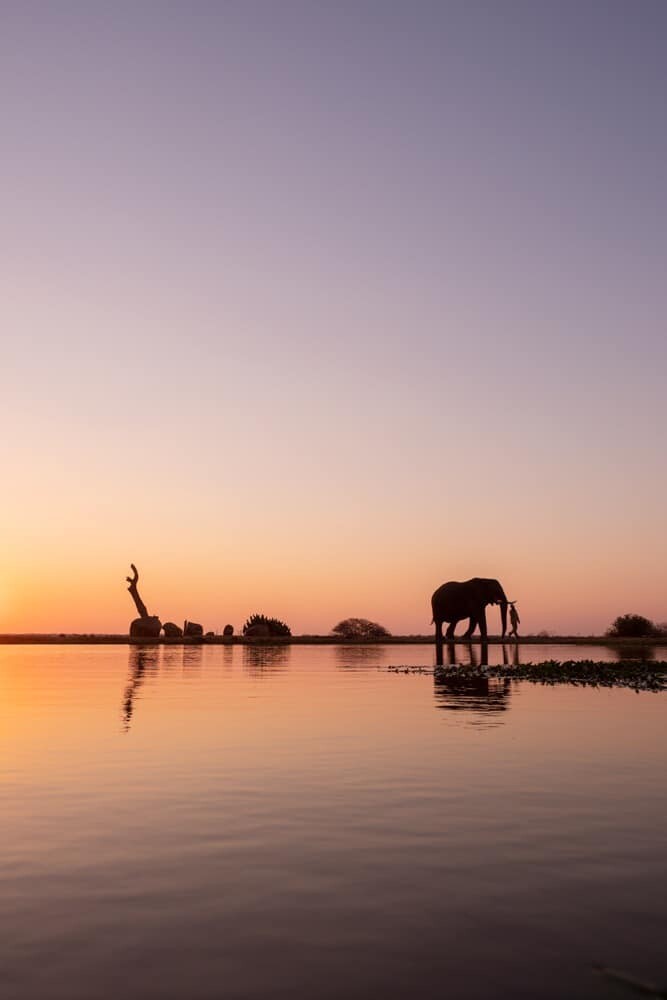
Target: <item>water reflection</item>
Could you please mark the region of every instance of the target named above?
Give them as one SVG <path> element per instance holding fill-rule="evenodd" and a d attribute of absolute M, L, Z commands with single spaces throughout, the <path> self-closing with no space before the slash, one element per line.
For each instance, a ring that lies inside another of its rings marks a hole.
<path fill-rule="evenodd" d="M 194 645 L 184 645 L 180 647 L 182 651 L 182 659 L 183 675 L 191 677 L 197 677 L 201 675 L 203 652 L 204 647 L 198 643 Z"/>
<path fill-rule="evenodd" d="M 612 648 L 615 655 L 619 661 L 626 660 L 635 660 L 639 659 L 645 661 L 655 660 L 656 656 L 656 648 L 652 645 L 636 644 L 618 645 L 614 644 Z"/>
<path fill-rule="evenodd" d="M 504 666 L 508 666 L 511 665 L 515 667 L 520 665 L 519 646 L 518 642 L 510 645 L 511 657 L 508 656 L 507 645 L 502 643 L 502 661 Z"/>
<path fill-rule="evenodd" d="M 183 646 L 169 644 L 162 647 L 162 653 L 161 664 L 165 673 L 170 673 L 181 672 L 183 665 Z"/>
<path fill-rule="evenodd" d="M 351 669 L 356 670 L 373 668 L 384 663 L 386 654 L 386 648 L 382 646 L 360 646 L 334 646 L 334 655 L 337 667 L 344 669 Z"/>
<path fill-rule="evenodd" d="M 234 651 L 234 647 L 230 644 L 225 644 L 222 648 L 222 659 L 223 665 L 226 671 L 230 671 L 233 667 Z"/>
<path fill-rule="evenodd" d="M 489 726 L 498 725 L 504 720 L 498 717 L 498 713 L 502 713 L 510 709 L 511 681 L 506 678 L 453 678 L 449 677 L 445 680 L 436 679 L 434 685 L 435 707 L 444 711 L 470 712 L 469 725 Z"/>
<path fill-rule="evenodd" d="M 471 713 L 470 725 L 498 725 L 502 720 L 491 721 L 492 714 L 507 711 L 512 687 L 508 678 L 472 678 L 462 672 L 461 676 L 435 677 L 434 694 L 436 708 L 449 711 L 466 711 Z M 489 644 L 483 642 L 479 644 L 467 643 L 463 648 L 465 652 L 462 657 L 461 644 L 447 643 L 445 647 L 447 666 L 459 666 L 485 667 L 489 665 Z M 503 666 L 518 665 L 519 661 L 518 644 L 504 644 L 500 645 Z"/>
<path fill-rule="evenodd" d="M 664 943 L 664 763 L 667 746 L 663 695 L 492 682 L 462 688 L 434 684 L 432 676 L 393 676 L 382 670 L 342 671 L 331 646 L 235 647 L 231 673 L 222 668 L 227 650 L 204 645 L 201 676 L 183 676 L 183 648 L 131 647 L 0 647 L 3 828 L 0 923 L 6 1000 L 99 1000 L 236 996 L 245 1000 L 401 997 L 429 1000 L 443 992 L 466 1000 L 530 995 L 540 1000 L 603 995 L 588 983 L 592 938 L 601 958 L 660 981 L 666 967 Z M 433 644 L 386 648 L 387 659 L 432 668 Z M 525 646 L 535 659 L 591 656 L 591 646 Z M 277 659 L 289 663 L 289 671 L 260 682 L 241 667 Z M 500 644 L 488 644 L 492 663 L 503 657 Z M 123 736 L 121 710 L 133 729 Z"/>
<path fill-rule="evenodd" d="M 161 647 L 157 644 L 149 645 L 129 646 L 129 681 L 124 693 L 122 716 L 124 733 L 129 731 L 138 692 L 144 682 L 146 672 L 155 672 L 159 666 Z"/>
<path fill-rule="evenodd" d="M 485 642 L 477 643 L 443 643 L 442 659 L 436 661 L 438 665 L 456 666 L 457 665 L 478 667 L 491 665 L 489 644 Z M 504 643 L 491 645 L 492 662 L 508 666 L 518 666 L 520 662 L 520 647 L 518 643 Z"/>
<path fill-rule="evenodd" d="M 287 645 L 243 645 L 243 670 L 251 677 L 258 678 L 285 671 L 288 666 L 291 653 L 291 646 Z"/>

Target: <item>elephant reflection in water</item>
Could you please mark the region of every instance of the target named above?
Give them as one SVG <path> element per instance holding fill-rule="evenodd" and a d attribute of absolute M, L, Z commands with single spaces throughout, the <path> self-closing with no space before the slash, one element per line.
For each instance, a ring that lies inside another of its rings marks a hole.
<path fill-rule="evenodd" d="M 471 642 L 457 646 L 452 642 L 446 643 L 446 655 L 447 665 L 452 666 L 471 666 L 475 667 L 488 665 L 489 651 L 488 643 L 482 642 L 479 647 L 479 655 L 476 647 Z"/>
<path fill-rule="evenodd" d="M 435 676 L 434 692 L 436 707 L 443 710 L 469 712 L 471 724 L 490 724 L 489 716 L 506 711 L 509 707 L 511 692 L 511 681 L 507 678 L 470 677 L 462 669 L 460 677 L 449 675 L 442 677 Z M 456 665 L 478 667 L 488 666 L 488 643 L 482 643 L 479 648 L 479 657 L 475 648 L 471 642 L 465 646 L 468 663 L 462 664 L 460 652 L 457 659 L 457 648 L 454 643 L 447 643 L 447 664 L 452 667 Z M 509 657 L 506 645 L 502 644 L 502 665 L 509 665 Z M 513 661 L 517 662 L 518 653 L 513 653 Z"/>
<path fill-rule="evenodd" d="M 131 646 L 129 654 L 129 681 L 124 694 L 122 715 L 124 732 L 128 732 L 134 710 L 136 697 L 144 681 L 146 671 L 153 673 L 159 667 L 160 645 L 149 645 Z"/>
<path fill-rule="evenodd" d="M 459 665 L 464 666 L 483 667 L 489 665 L 489 644 L 485 642 L 475 645 L 471 643 L 464 644 L 446 643 L 446 661 L 448 666 L 454 666 Z M 510 666 L 510 655 L 506 642 L 499 645 L 501 654 L 502 666 Z M 519 666 L 519 648 L 514 643 L 511 647 L 511 666 Z M 494 650 L 499 648 L 495 645 Z"/>

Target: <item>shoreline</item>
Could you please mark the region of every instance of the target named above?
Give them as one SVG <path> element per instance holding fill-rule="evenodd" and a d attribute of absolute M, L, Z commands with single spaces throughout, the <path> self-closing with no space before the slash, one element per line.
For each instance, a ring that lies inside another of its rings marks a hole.
<path fill-rule="evenodd" d="M 135 645 L 240 645 L 262 646 L 295 645 L 379 646 L 394 645 L 436 645 L 433 635 L 392 636 L 376 640 L 347 640 L 332 636 L 302 635 L 286 637 L 246 637 L 240 634 L 229 637 L 219 635 L 170 639 L 161 636 L 156 639 L 131 639 L 128 634 L 26 633 L 0 633 L 0 645 L 78 645 L 82 644 Z M 538 636 L 528 635 L 517 640 L 490 635 L 487 640 L 489 645 L 601 645 L 619 647 L 667 646 L 667 636 L 634 638 L 612 638 L 605 636 Z M 444 642 L 459 645 L 482 644 L 481 636 L 476 635 L 469 639 L 460 637 Z"/>

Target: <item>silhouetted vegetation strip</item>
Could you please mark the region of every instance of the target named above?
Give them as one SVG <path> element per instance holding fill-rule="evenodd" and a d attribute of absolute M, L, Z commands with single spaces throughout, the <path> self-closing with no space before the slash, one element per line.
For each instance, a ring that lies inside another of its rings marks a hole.
<path fill-rule="evenodd" d="M 649 619 L 641 615 L 630 613 L 617 617 L 605 634 L 612 638 L 643 638 L 660 637 L 667 635 L 667 626 L 663 623 L 657 625 Z"/>
<path fill-rule="evenodd" d="M 244 624 L 242 630 L 244 635 L 252 635 L 261 636 L 262 634 L 273 637 L 291 637 L 291 629 L 286 623 L 273 617 L 268 617 L 263 614 L 256 613 L 250 616 Z"/>
<path fill-rule="evenodd" d="M 378 623 L 362 618 L 348 618 L 337 623 L 332 629 L 332 634 L 344 640 L 351 641 L 376 641 L 390 637 L 390 633 L 385 627 Z"/>
<path fill-rule="evenodd" d="M 658 691 L 667 690 L 667 661 L 622 660 L 615 663 L 587 660 L 577 660 L 563 661 L 549 660 L 537 663 L 528 663 L 515 666 L 502 665 L 484 666 L 438 666 L 432 672 L 435 679 L 442 682 L 460 683 L 491 678 L 505 678 L 552 685 L 561 684 L 600 687 L 624 687 L 639 691 Z M 389 666 L 388 671 L 399 673 L 420 673 L 431 672 L 423 667 Z"/>

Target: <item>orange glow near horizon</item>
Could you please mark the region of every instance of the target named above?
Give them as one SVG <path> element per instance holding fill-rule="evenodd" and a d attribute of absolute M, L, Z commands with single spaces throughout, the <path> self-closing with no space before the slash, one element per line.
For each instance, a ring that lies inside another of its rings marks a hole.
<path fill-rule="evenodd" d="M 563 552 L 508 551 L 510 545 L 498 546 L 491 557 L 466 558 L 465 552 L 443 544 L 444 558 L 437 558 L 415 540 L 402 548 L 385 546 L 381 539 L 363 539 L 361 530 L 357 539 L 348 538 L 346 546 L 331 544 L 319 552 L 315 546 L 284 545 L 261 537 L 249 544 L 209 546 L 190 537 L 181 552 L 164 550 L 156 540 L 130 546 L 125 561 L 117 551 L 54 544 L 48 560 L 36 552 L 6 561 L 4 595 L 0 605 L 0 632 L 123 633 L 136 613 L 124 579 L 133 560 L 140 569 L 139 590 L 150 612 L 181 624 L 185 618 L 203 623 L 206 630 L 220 631 L 229 621 L 238 632 L 247 616 L 258 611 L 287 620 L 295 634 L 326 634 L 342 617 L 359 616 L 379 621 L 396 634 L 430 633 L 430 594 L 445 579 L 465 579 L 472 575 L 498 575 L 510 599 L 517 599 L 524 634 L 547 630 L 556 634 L 601 634 L 617 614 L 635 610 L 659 622 L 667 618 L 661 595 L 661 566 L 650 572 L 633 552 L 609 549 L 597 556 L 590 545 L 586 557 L 573 570 Z M 498 609 L 488 608 L 489 630 L 498 631 Z M 625 567 L 621 576 L 615 572 L 618 565 Z"/>

